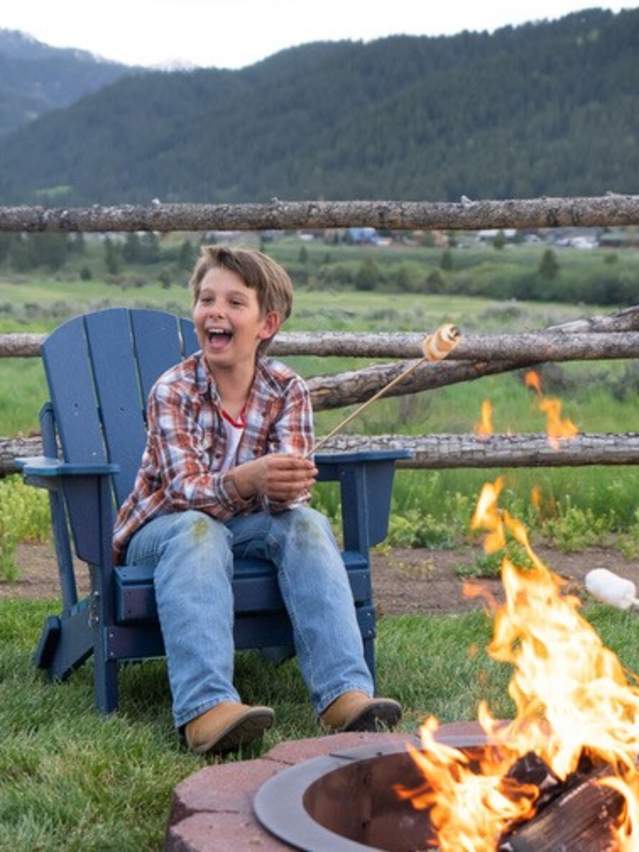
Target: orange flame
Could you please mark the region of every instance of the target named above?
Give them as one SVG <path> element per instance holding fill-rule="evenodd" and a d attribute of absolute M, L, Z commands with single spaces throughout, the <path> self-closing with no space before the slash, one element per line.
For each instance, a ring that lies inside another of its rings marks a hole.
<path fill-rule="evenodd" d="M 541 388 L 541 378 L 537 372 L 532 369 L 525 374 L 524 378 L 524 382 L 525 386 L 534 390 L 540 397 L 542 393 Z"/>
<path fill-rule="evenodd" d="M 532 504 L 537 511 L 541 511 L 542 501 L 541 493 L 541 489 L 535 484 L 531 490 L 530 500 Z"/>
<path fill-rule="evenodd" d="M 562 402 L 557 399 L 543 397 L 541 389 L 541 378 L 536 371 L 532 370 L 526 373 L 524 377 L 525 386 L 534 390 L 539 398 L 538 403 L 540 411 L 546 415 L 546 430 L 551 446 L 557 450 L 559 446 L 559 439 L 574 437 L 579 431 L 578 427 L 568 418 L 562 419 L 561 414 Z"/>
<path fill-rule="evenodd" d="M 561 414 L 561 401 L 557 399 L 542 398 L 539 402 L 539 408 L 547 417 L 546 429 L 551 445 L 557 448 L 559 444 L 558 439 L 574 437 L 579 431 L 573 422 L 568 418 L 562 419 Z"/>
<path fill-rule="evenodd" d="M 531 488 L 530 501 L 540 516 L 546 518 L 556 515 L 556 502 L 554 496 L 551 494 L 544 497 L 539 486 L 535 485 Z"/>
<path fill-rule="evenodd" d="M 471 525 L 488 533 L 483 547 L 489 552 L 509 534 L 525 549 L 533 567 L 524 571 L 504 557 L 501 568 L 506 599 L 495 614 L 492 640 L 487 651 L 493 659 L 511 664 L 513 672 L 508 691 L 516 706 L 515 720 L 505 725 L 497 722 L 482 701 L 477 718 L 492 743 L 481 758 L 471 760 L 463 752 L 434 741 L 438 722 L 431 716 L 421 727 L 422 749 L 409 749 L 426 780 L 415 790 L 395 788 L 401 798 L 410 798 L 417 809 L 431 808 L 429 815 L 441 852 L 494 852 L 503 833 L 515 822 L 533 817 L 539 791 L 534 785 L 517 783 L 508 773 L 517 759 L 532 751 L 562 780 L 575 771 L 582 755 L 610 767 L 610 776 L 600 782 L 615 788 L 625 800 L 624 812 L 613 829 L 618 852 L 636 852 L 639 848 L 639 775 L 636 762 L 639 751 L 639 687 L 630 686 L 620 662 L 578 612 L 580 600 L 562 592 L 563 581 L 551 572 L 533 552 L 524 525 L 496 504 L 504 482 L 500 479 L 483 487 Z"/>
<path fill-rule="evenodd" d="M 492 403 L 488 400 L 484 400 L 481 405 L 481 412 L 480 419 L 474 426 L 474 433 L 480 436 L 487 436 L 493 434 L 493 420 L 492 422 L 493 408 Z"/>

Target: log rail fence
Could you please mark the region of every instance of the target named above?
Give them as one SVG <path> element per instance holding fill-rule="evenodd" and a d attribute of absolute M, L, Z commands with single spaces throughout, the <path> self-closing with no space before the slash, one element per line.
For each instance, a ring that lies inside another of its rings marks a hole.
<path fill-rule="evenodd" d="M 272 201 L 266 204 L 208 205 L 153 203 L 149 206 L 94 207 L 73 209 L 32 207 L 0 207 L 0 232 L 68 232 L 284 230 L 368 226 L 393 230 L 418 229 L 472 230 L 484 228 L 541 228 L 639 225 L 639 196 L 610 193 L 602 197 L 536 199 L 447 203 L 387 201 Z M 639 305 L 608 316 L 594 316 L 523 334 L 465 335 L 449 360 L 436 364 L 425 364 L 391 390 L 388 396 L 409 394 L 553 361 L 639 358 Z M 445 434 L 414 437 L 389 435 L 336 435 L 323 450 L 409 448 L 415 456 L 398 466 L 430 469 L 460 467 L 528 467 L 639 464 L 639 433 L 610 434 L 583 433 L 552 447 L 545 435 L 533 434 L 478 436 L 465 434 Z M 270 354 L 413 359 L 421 357 L 421 333 L 281 332 L 272 343 Z M 394 378 L 407 364 L 401 361 L 307 380 L 316 411 L 361 403 Z M 0 476 L 16 471 L 15 457 L 42 453 L 40 436 L 0 438 Z M 43 335 L 16 333 L 0 335 L 0 357 L 38 357 Z"/>

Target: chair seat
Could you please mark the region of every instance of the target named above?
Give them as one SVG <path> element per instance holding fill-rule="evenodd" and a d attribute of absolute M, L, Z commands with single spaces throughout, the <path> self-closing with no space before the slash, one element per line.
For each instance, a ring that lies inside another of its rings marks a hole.
<path fill-rule="evenodd" d="M 233 585 L 235 612 L 239 615 L 246 613 L 284 610 L 284 605 L 277 581 L 274 563 L 259 559 L 235 559 Z M 115 567 L 115 622 L 123 624 L 131 622 L 157 620 L 157 613 L 153 583 L 153 566 L 128 565 Z M 342 554 L 356 605 L 371 602 L 370 572 L 367 560 L 359 552 L 347 551 Z"/>

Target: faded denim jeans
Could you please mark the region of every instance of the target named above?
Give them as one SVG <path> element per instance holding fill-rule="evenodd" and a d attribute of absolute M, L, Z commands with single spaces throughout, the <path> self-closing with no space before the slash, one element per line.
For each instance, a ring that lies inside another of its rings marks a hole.
<path fill-rule="evenodd" d="M 278 514 L 260 513 L 235 517 L 223 523 L 195 510 L 158 516 L 135 533 L 127 548 L 126 564 L 153 565 L 157 608 L 166 651 L 175 723 L 178 728 L 223 701 L 241 700 L 233 684 L 234 645 L 233 640 L 233 556 L 270 559 L 276 566 L 280 590 L 291 621 L 298 662 L 315 711 L 319 714 L 337 697 L 347 690 L 359 690 L 372 697 L 374 684 L 364 658 L 364 650 L 346 571 L 328 521 L 321 513 L 307 507 L 297 507 Z"/>

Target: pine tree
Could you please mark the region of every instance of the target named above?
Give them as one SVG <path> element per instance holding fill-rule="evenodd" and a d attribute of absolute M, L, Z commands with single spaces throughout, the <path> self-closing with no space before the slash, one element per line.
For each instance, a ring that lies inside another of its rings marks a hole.
<path fill-rule="evenodd" d="M 499 250 L 503 249 L 506 243 L 506 238 L 504 232 L 500 229 L 495 236 L 493 240 L 493 245 L 495 249 Z"/>
<path fill-rule="evenodd" d="M 136 232 L 130 232 L 126 235 L 124 244 L 122 248 L 122 255 L 124 260 L 128 263 L 136 263 L 140 261 L 142 252 L 141 251 L 140 240 Z"/>
<path fill-rule="evenodd" d="M 538 269 L 540 276 L 548 280 L 553 280 L 558 276 L 560 269 L 559 263 L 553 250 L 551 249 L 546 249 L 541 259 Z"/>
<path fill-rule="evenodd" d="M 177 262 L 179 269 L 189 271 L 193 268 L 196 257 L 196 251 L 190 240 L 186 239 L 181 243 Z"/>
<path fill-rule="evenodd" d="M 453 257 L 452 253 L 448 248 L 443 252 L 440 264 L 442 270 L 448 271 L 453 268 Z"/>
<path fill-rule="evenodd" d="M 120 253 L 117 247 L 111 239 L 108 236 L 105 240 L 105 263 L 108 274 L 117 275 L 121 268 L 121 264 Z"/>
<path fill-rule="evenodd" d="M 367 291 L 374 290 L 376 286 L 379 282 L 381 277 L 379 269 L 374 260 L 368 258 L 362 261 L 357 271 L 355 279 L 355 288 L 362 291 Z"/>

